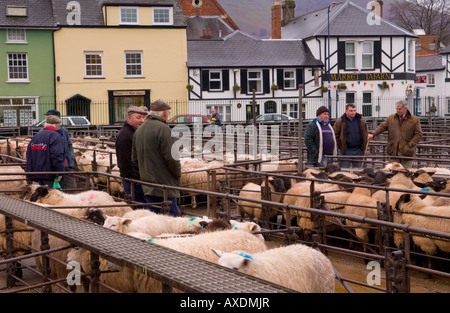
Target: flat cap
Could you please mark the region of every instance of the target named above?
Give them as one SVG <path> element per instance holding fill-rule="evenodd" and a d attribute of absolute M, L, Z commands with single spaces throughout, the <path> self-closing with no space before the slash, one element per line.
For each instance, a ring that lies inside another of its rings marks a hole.
<path fill-rule="evenodd" d="M 46 118 L 46 123 L 51 124 L 59 124 L 61 123 L 61 119 L 56 115 L 47 115 Z"/>
<path fill-rule="evenodd" d="M 131 106 L 127 108 L 127 113 L 136 113 L 148 115 L 148 111 L 147 107 L 143 106 Z"/>
<path fill-rule="evenodd" d="M 48 111 L 47 112 L 45 115 L 57 115 L 55 116 L 61 117 L 61 115 L 59 111 L 54 109 L 52 109 Z"/>
<path fill-rule="evenodd" d="M 157 100 L 152 103 L 151 103 L 150 107 L 150 111 L 164 111 L 172 109 L 170 108 L 172 107 L 163 101 L 161 100 Z"/>

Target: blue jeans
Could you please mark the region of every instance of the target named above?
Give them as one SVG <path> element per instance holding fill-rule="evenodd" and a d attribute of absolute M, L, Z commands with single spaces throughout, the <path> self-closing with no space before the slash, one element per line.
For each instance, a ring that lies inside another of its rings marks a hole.
<path fill-rule="evenodd" d="M 356 159 L 345 159 L 339 160 L 339 166 L 342 168 L 352 168 L 350 167 L 357 168 L 361 168 L 362 164 L 362 159 L 358 159 L 354 158 Z M 363 156 L 362 152 L 360 148 L 350 148 L 352 149 L 347 149 L 346 155 L 341 151 L 340 150 L 340 155 L 354 156 Z"/>
<path fill-rule="evenodd" d="M 147 202 L 143 191 L 142 185 L 138 184 L 134 184 L 134 195 L 133 200 L 138 202 L 145 203 Z M 122 184 L 127 195 L 131 195 L 131 182 L 126 180 L 122 180 Z"/>
<path fill-rule="evenodd" d="M 177 205 L 177 198 L 168 198 L 167 200 L 172 202 L 170 206 L 170 208 L 169 215 L 174 216 L 178 216 L 180 215 L 180 211 Z M 163 202 L 164 199 L 162 197 L 158 197 L 145 195 L 146 202 L 151 204 L 154 203 L 159 203 Z M 156 213 L 161 213 L 161 209 L 152 207 L 149 207 L 150 210 L 155 212 Z"/>

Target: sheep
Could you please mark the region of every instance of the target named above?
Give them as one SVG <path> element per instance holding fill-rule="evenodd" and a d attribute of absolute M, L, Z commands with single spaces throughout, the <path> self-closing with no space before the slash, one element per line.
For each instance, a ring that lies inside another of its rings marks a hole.
<path fill-rule="evenodd" d="M 261 252 L 251 254 L 251 252 L 245 251 L 234 251 L 231 253 L 213 250 L 219 257 L 218 264 L 286 287 L 300 292 L 309 293 L 334 293 L 335 289 L 335 276 L 334 269 L 329 259 L 319 251 L 305 245 L 299 244 L 296 244 L 272 249 Z"/>
<path fill-rule="evenodd" d="M 275 194 L 272 192 L 281 193 L 286 193 L 291 187 L 291 183 L 290 179 L 283 177 L 272 177 L 272 176 L 268 179 L 271 195 L 270 201 L 277 202 L 281 202 L 284 195 Z M 260 221 L 262 217 L 262 205 L 248 200 L 243 200 L 238 200 L 239 206 L 239 210 L 243 218 L 246 213 L 251 219 L 255 218 Z M 252 183 L 247 183 L 242 189 L 239 194 L 240 197 L 245 197 L 254 199 L 261 200 L 261 188 L 265 186 L 265 181 L 260 185 Z M 277 210 L 270 210 L 269 218 L 273 218 L 278 215 Z"/>
<path fill-rule="evenodd" d="M 450 206 L 441 206 L 439 207 L 426 205 L 422 199 L 418 195 L 402 194 L 399 198 L 395 205 L 396 209 L 400 210 L 403 214 L 401 219 L 403 224 L 406 224 L 415 227 L 427 229 L 446 233 L 450 233 Z M 429 237 L 417 236 L 412 235 L 412 238 L 414 243 L 423 251 L 428 255 L 435 255 L 438 249 L 446 253 L 450 252 L 450 241 L 434 239 Z M 419 214 L 424 214 L 435 215 L 433 216 L 425 216 Z"/>
<path fill-rule="evenodd" d="M 3 173 L 11 173 L 11 175 L 0 175 L 0 190 L 4 191 L 8 195 L 13 195 L 24 188 L 27 184 L 25 177 L 24 173 L 25 173 L 24 169 L 20 166 L 1 166 L 0 171 Z M 12 175 L 16 173 L 18 175 Z"/>
<path fill-rule="evenodd" d="M 345 213 L 362 217 L 366 218 L 377 219 L 377 199 L 371 197 L 371 189 L 362 187 L 356 187 L 348 198 L 346 202 L 347 204 L 344 209 Z M 345 225 L 357 227 L 354 229 L 356 237 L 360 239 L 363 243 L 363 250 L 366 251 L 366 245 L 369 241 L 369 234 L 371 230 L 367 228 L 369 224 L 351 220 L 346 218 Z M 363 207 L 358 205 L 363 205 Z"/>
<path fill-rule="evenodd" d="M 205 160 L 193 158 L 181 158 L 180 161 L 182 172 L 180 180 L 180 185 L 187 188 L 203 190 L 208 191 L 208 170 L 214 170 L 218 173 L 222 173 L 225 171 L 223 169 L 219 169 L 226 163 L 219 161 L 206 162 Z M 195 192 L 187 192 L 191 197 L 191 205 L 194 210 L 197 206 L 196 197 L 199 194 Z M 217 182 L 215 187 L 216 191 L 220 188 L 219 180 L 217 178 Z"/>
<path fill-rule="evenodd" d="M 156 236 L 165 233 L 176 233 L 197 232 L 201 230 L 203 221 L 210 222 L 211 220 L 206 217 L 201 218 L 197 217 L 188 218 L 186 217 L 174 217 L 155 213 L 150 215 L 135 219 L 113 216 L 107 216 L 104 225 L 104 227 L 124 233 L 137 232 L 145 233 L 151 236 Z"/>
<path fill-rule="evenodd" d="M 230 229 L 221 231 L 207 232 L 188 237 L 176 237 L 164 239 L 150 238 L 145 234 L 137 232 L 129 233 L 128 234 L 140 239 L 145 240 L 151 243 L 166 247 L 177 251 L 212 262 L 217 263 L 218 259 L 217 255 L 210 249 L 213 248 L 228 252 L 239 249 L 244 249 L 250 251 L 250 253 L 265 251 L 267 249 L 265 243 L 255 236 L 246 231 Z M 137 272 L 127 267 L 120 267 L 108 261 L 109 269 L 114 270 L 120 270 L 123 279 L 132 282 L 134 287 L 134 292 L 140 292 L 152 293 L 161 292 L 161 283 L 153 278 Z M 176 289 L 174 292 L 178 292 Z"/>

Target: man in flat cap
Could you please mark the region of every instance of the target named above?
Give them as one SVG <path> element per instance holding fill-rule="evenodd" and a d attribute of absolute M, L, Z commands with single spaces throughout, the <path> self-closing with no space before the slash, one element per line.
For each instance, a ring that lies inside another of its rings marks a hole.
<path fill-rule="evenodd" d="M 60 126 L 61 120 L 58 116 L 54 115 L 47 116 L 44 129 L 36 134 L 31 140 L 27 148 L 26 156 L 27 160 L 26 169 L 26 173 L 39 172 L 62 172 L 65 170 L 64 165 L 65 162 L 64 155 L 65 150 L 62 136 L 57 132 Z M 55 179 L 60 180 L 62 176 L 51 174 L 27 174 L 27 179 L 38 182 L 41 185 L 46 185 L 52 189 Z"/>
<path fill-rule="evenodd" d="M 141 180 L 146 182 L 170 186 L 180 186 L 181 166 L 179 159 L 179 151 L 172 151 L 172 147 L 176 140 L 172 135 L 170 127 L 166 123 L 170 114 L 171 107 L 163 101 L 158 100 L 150 104 L 150 114 L 144 124 L 137 129 L 133 137 L 132 152 L 132 162 L 138 167 Z M 143 185 L 143 188 L 147 203 L 161 203 L 164 199 L 164 191 L 162 188 Z M 177 205 L 177 199 L 179 196 L 179 190 L 166 189 L 167 195 L 167 200 L 171 202 L 169 215 L 174 216 L 179 216 L 180 212 Z M 151 208 L 159 213 L 159 209 Z"/>
<path fill-rule="evenodd" d="M 139 169 L 135 166 L 131 160 L 132 142 L 133 136 L 135 132 L 145 121 L 148 115 L 148 109 L 144 106 L 130 106 L 127 110 L 127 119 L 118 134 L 116 141 L 116 149 L 117 161 L 120 172 L 120 176 L 123 178 L 128 178 L 138 180 L 140 180 Z M 139 202 L 144 203 L 146 202 L 142 187 L 140 184 L 134 184 L 134 193 L 132 196 L 133 200 Z M 127 180 L 122 180 L 122 184 L 127 195 L 131 195 L 131 182 Z"/>
<path fill-rule="evenodd" d="M 327 107 L 321 106 L 316 112 L 316 119 L 313 120 L 306 126 L 304 138 L 307 151 L 307 163 L 315 166 L 316 167 L 320 167 L 324 165 L 324 155 L 337 155 L 337 145 L 334 131 L 329 122 L 329 111 Z M 327 163 L 333 162 L 332 161 L 331 157 L 327 161 Z"/>
<path fill-rule="evenodd" d="M 70 136 L 67 129 L 60 125 L 58 131 L 62 136 L 65 149 L 65 172 L 72 172 L 76 162 L 74 153 L 73 146 Z M 63 175 L 60 184 L 63 189 L 77 189 L 76 181 L 75 177 L 71 175 Z M 51 109 L 44 115 L 49 116 L 53 115 L 61 118 L 61 114 L 59 110 Z"/>

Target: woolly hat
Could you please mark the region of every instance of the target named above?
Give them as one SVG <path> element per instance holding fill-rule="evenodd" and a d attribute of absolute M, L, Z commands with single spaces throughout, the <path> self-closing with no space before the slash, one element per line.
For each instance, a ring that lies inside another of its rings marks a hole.
<path fill-rule="evenodd" d="M 148 115 L 148 111 L 147 107 L 143 106 L 129 106 L 127 110 L 127 114 L 130 113 L 136 113 Z"/>
<path fill-rule="evenodd" d="M 329 111 L 327 107 L 325 106 L 321 106 L 321 108 L 320 106 L 316 112 L 316 117 L 325 112 L 328 112 L 329 114 Z"/>
<path fill-rule="evenodd" d="M 55 115 L 59 117 L 61 117 L 61 116 L 60 112 L 54 109 L 48 111 L 47 112 L 45 115 Z"/>
<path fill-rule="evenodd" d="M 46 119 L 46 123 L 49 124 L 59 124 L 61 123 L 61 119 L 58 116 L 54 115 L 47 115 Z"/>
<path fill-rule="evenodd" d="M 150 109 L 152 111 L 164 111 L 169 110 L 172 108 L 168 104 L 161 100 L 157 100 L 152 103 L 151 102 Z"/>

